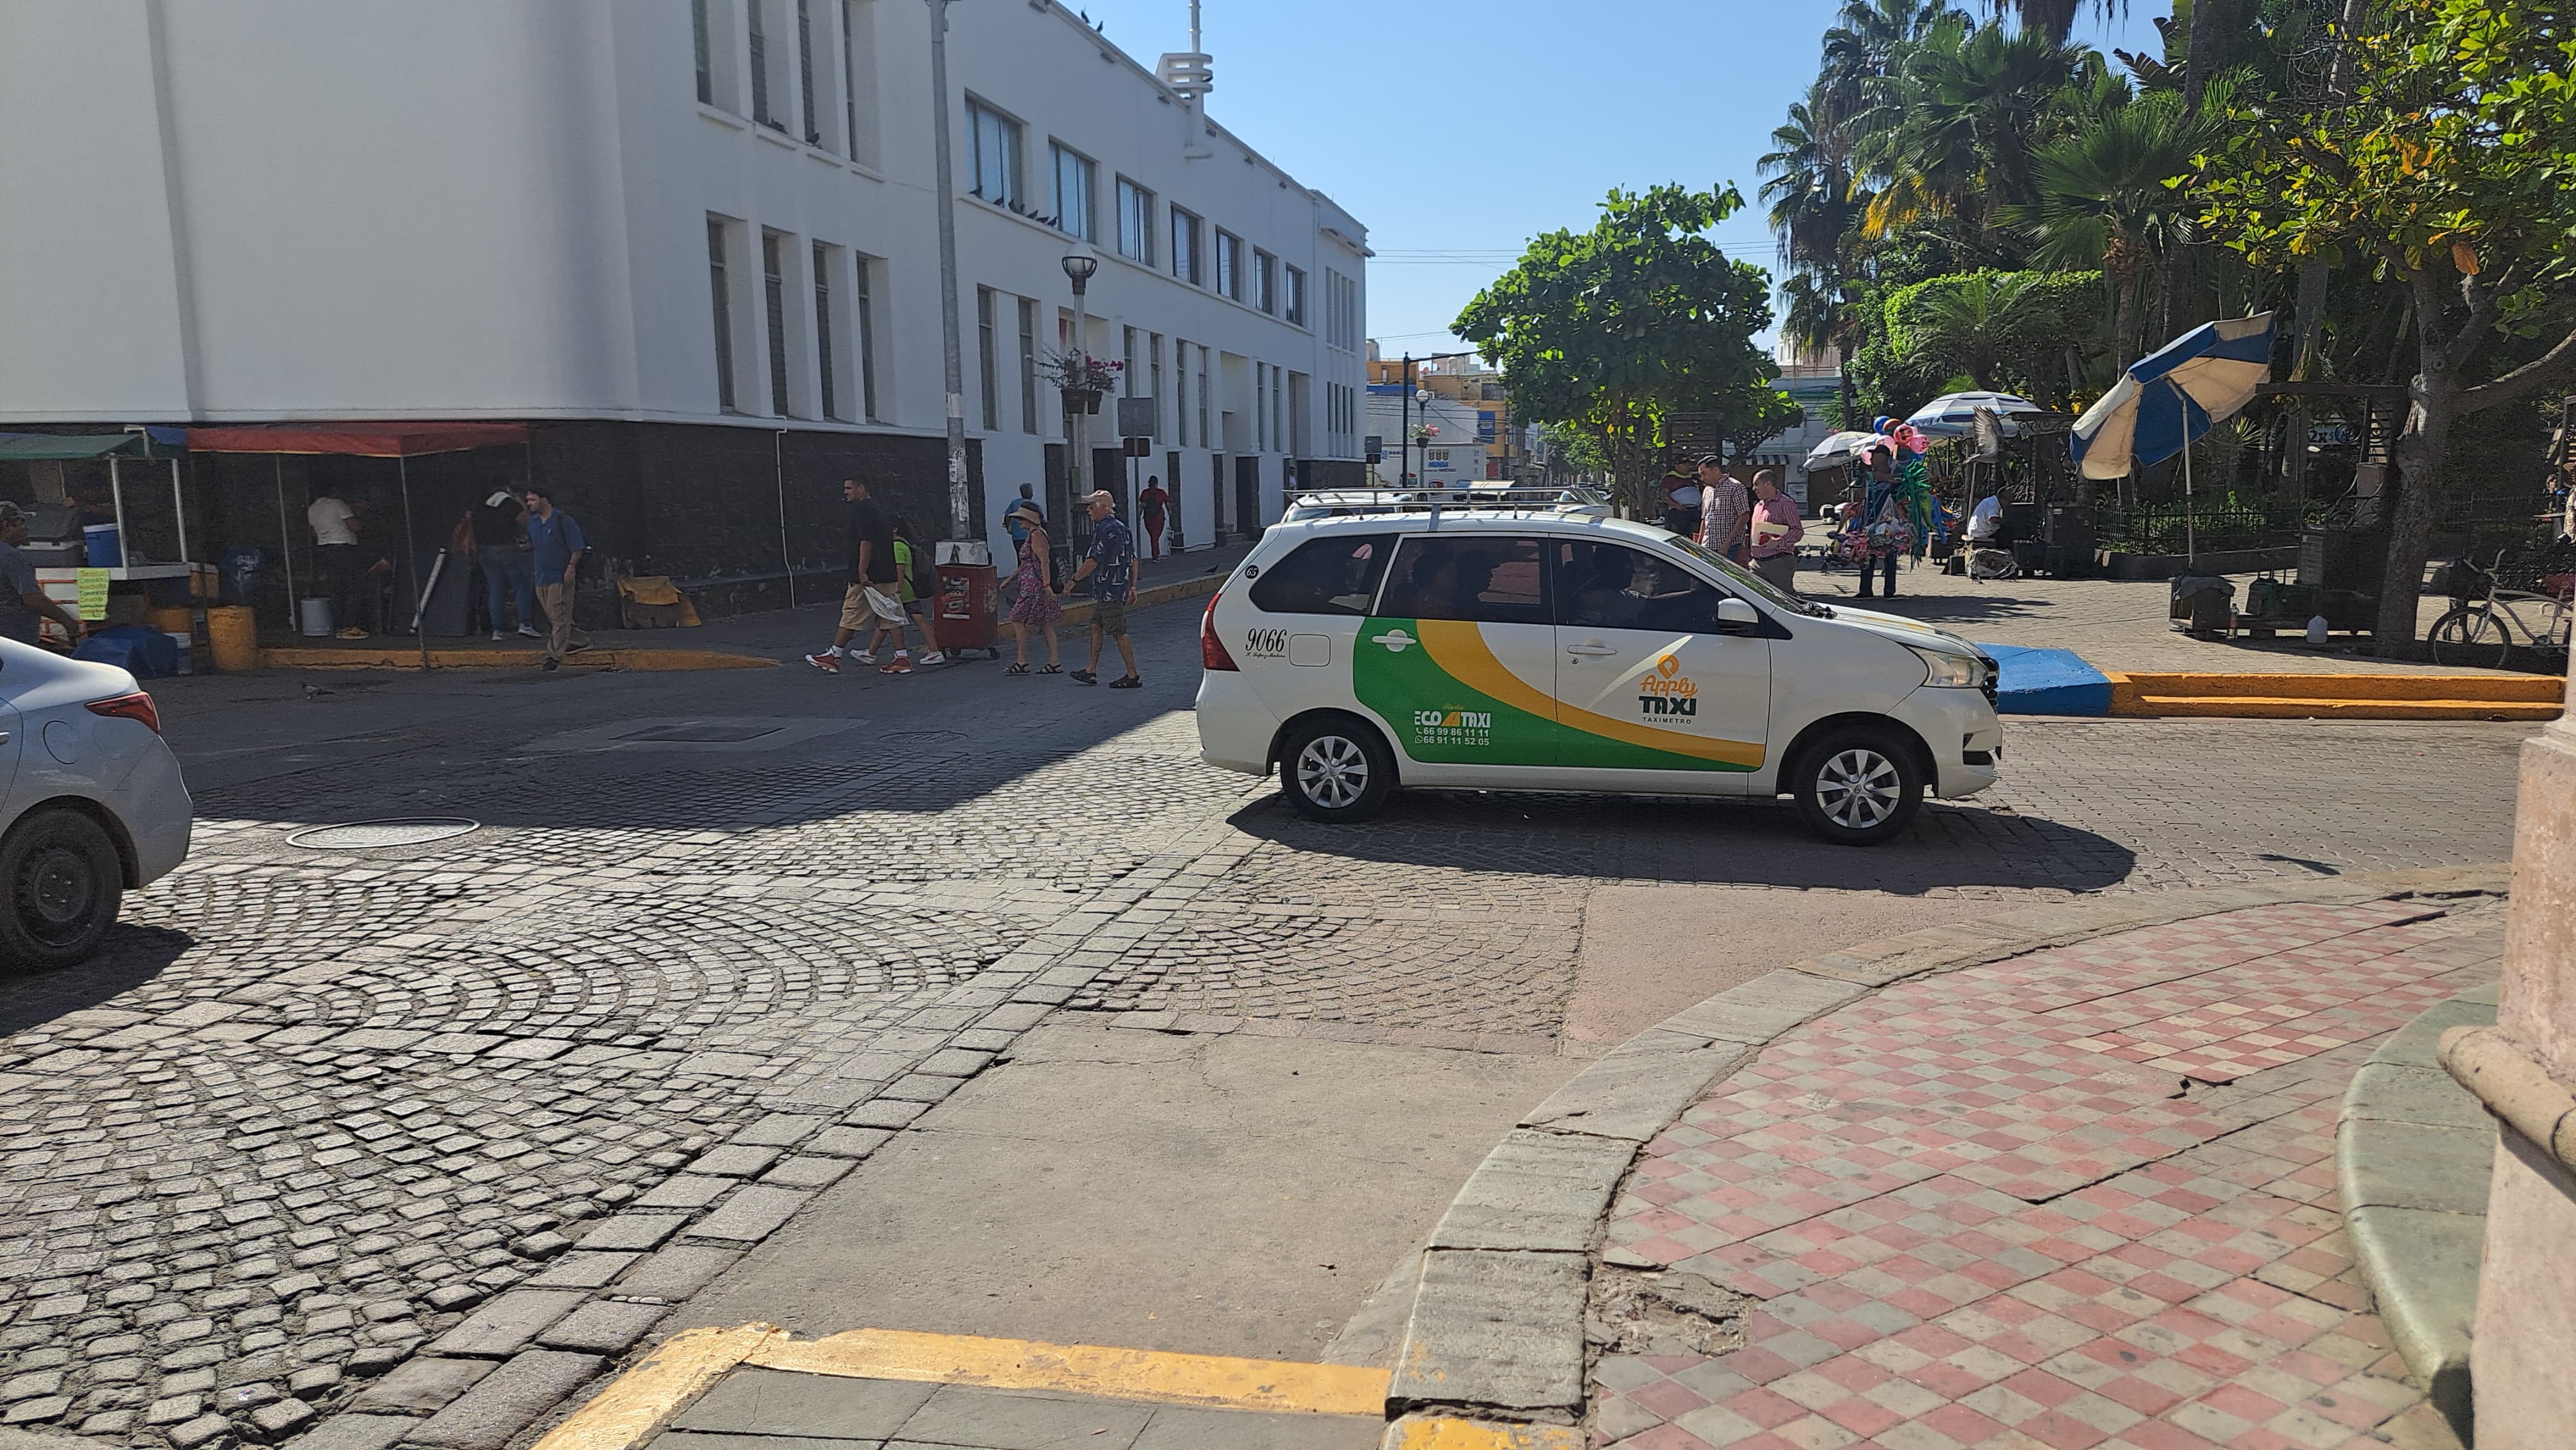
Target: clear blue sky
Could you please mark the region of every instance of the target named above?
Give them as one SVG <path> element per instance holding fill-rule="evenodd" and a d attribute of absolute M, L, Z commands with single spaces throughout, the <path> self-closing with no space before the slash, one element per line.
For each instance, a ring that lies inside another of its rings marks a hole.
<path fill-rule="evenodd" d="M 1367 327 L 1391 355 L 1462 348 L 1445 330 L 1467 300 L 1514 261 L 1529 238 L 1550 229 L 1588 227 L 1610 187 L 1737 182 L 1749 206 L 1716 234 L 1729 253 L 1778 269 L 1755 192 L 1769 133 L 1815 75 L 1821 36 L 1839 6 L 1830 0 L 1619 0 L 1615 5 L 1555 0 L 1490 0 L 1473 5 L 1404 0 L 1203 0 L 1204 41 L 1217 75 L 1209 113 L 1306 184 L 1328 193 L 1371 229 Z M 1161 52 L 1186 49 L 1188 0 L 1069 0 L 1105 26 L 1108 38 L 1150 67 Z M 2134 0 L 2125 22 L 2080 25 L 2077 39 L 2136 50 L 2158 44 L 2150 17 L 2171 13 L 2166 0 Z"/>

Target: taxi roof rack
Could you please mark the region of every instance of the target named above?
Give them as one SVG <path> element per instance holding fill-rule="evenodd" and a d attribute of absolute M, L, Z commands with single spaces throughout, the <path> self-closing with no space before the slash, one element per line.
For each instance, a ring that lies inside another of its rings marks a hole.
<path fill-rule="evenodd" d="M 1285 515 L 1289 520 L 1377 513 L 1502 512 L 1543 512 L 1606 517 L 1614 512 L 1608 499 L 1596 490 L 1573 486 L 1495 484 L 1491 485 L 1334 488 L 1300 494 Z"/>

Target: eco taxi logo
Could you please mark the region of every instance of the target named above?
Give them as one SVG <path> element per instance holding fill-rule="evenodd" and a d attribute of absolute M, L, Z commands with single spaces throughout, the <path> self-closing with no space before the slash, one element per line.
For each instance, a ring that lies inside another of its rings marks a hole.
<path fill-rule="evenodd" d="M 1656 660 L 1654 670 L 1640 681 L 1638 698 L 1642 717 L 1675 716 L 1696 717 L 1696 685 L 1691 679 L 1679 673 L 1680 665 L 1676 657 L 1667 653 Z"/>
<path fill-rule="evenodd" d="M 1414 734 L 1417 744 L 1479 747 L 1490 745 L 1493 717 L 1490 711 L 1433 708 L 1416 710 L 1413 715 Z"/>

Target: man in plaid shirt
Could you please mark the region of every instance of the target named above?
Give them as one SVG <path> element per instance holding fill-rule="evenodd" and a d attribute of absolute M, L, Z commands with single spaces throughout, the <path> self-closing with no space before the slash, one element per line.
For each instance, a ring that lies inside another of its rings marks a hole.
<path fill-rule="evenodd" d="M 1698 473 L 1703 486 L 1702 527 L 1697 541 L 1705 548 L 1742 565 L 1748 559 L 1751 501 L 1746 485 L 1730 476 L 1721 457 L 1711 454 L 1698 460 Z"/>

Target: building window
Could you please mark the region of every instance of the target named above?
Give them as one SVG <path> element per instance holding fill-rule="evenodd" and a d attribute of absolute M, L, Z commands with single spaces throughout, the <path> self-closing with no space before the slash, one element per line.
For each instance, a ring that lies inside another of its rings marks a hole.
<path fill-rule="evenodd" d="M 1255 451 L 1261 452 L 1269 450 L 1267 407 L 1266 403 L 1268 366 L 1256 361 L 1254 368 L 1253 391 L 1253 410 L 1255 429 Z"/>
<path fill-rule="evenodd" d="M 771 104 L 772 82 L 769 63 L 766 13 L 771 0 L 747 0 L 748 42 L 752 91 L 752 118 L 758 123 L 783 131 L 784 127 L 773 113 Z"/>
<path fill-rule="evenodd" d="M 1287 322 L 1302 327 L 1307 325 L 1306 288 L 1308 274 L 1290 265 L 1285 271 L 1284 317 Z"/>
<path fill-rule="evenodd" d="M 1164 340 L 1160 333 L 1149 335 L 1148 353 L 1149 365 L 1149 386 L 1146 395 L 1155 400 L 1154 436 L 1161 437 L 1161 410 L 1163 394 Z"/>
<path fill-rule="evenodd" d="M 1238 301 L 1242 300 L 1241 241 L 1221 228 L 1215 232 L 1215 289 L 1223 295 Z"/>
<path fill-rule="evenodd" d="M 802 129 L 800 134 L 808 145 L 821 146 L 821 136 L 817 122 L 813 56 L 813 34 L 810 10 L 811 0 L 796 0 L 797 54 Z"/>
<path fill-rule="evenodd" d="M 862 417 L 868 421 L 881 421 L 876 383 L 875 363 L 878 356 L 874 343 L 872 298 L 876 260 L 860 256 L 856 261 L 852 312 L 856 335 L 856 350 L 860 380 Z"/>
<path fill-rule="evenodd" d="M 1278 309 L 1278 303 L 1276 279 L 1278 266 L 1276 258 L 1267 252 L 1255 249 L 1253 256 L 1252 278 L 1254 295 L 1252 304 L 1263 312 L 1275 314 Z"/>
<path fill-rule="evenodd" d="M 833 350 L 834 322 L 830 281 L 833 267 L 830 249 L 817 241 L 811 249 L 814 302 L 814 323 L 817 348 L 819 413 L 824 418 L 837 419 L 842 416 L 840 398 L 835 375 Z"/>
<path fill-rule="evenodd" d="M 695 67 L 696 96 L 699 102 L 710 104 L 714 101 L 713 60 L 708 9 L 709 0 L 692 0 L 691 11 Z"/>
<path fill-rule="evenodd" d="M 1021 205 L 1021 125 L 973 100 L 968 101 L 968 111 L 973 148 L 973 195 L 998 205 L 1015 209 Z"/>
<path fill-rule="evenodd" d="M 1329 346 L 1348 351 L 1356 351 L 1359 343 L 1358 288 L 1356 281 L 1328 268 L 1326 274 L 1327 299 L 1326 340 Z"/>
<path fill-rule="evenodd" d="M 790 414 L 786 318 L 786 286 L 783 265 L 783 238 L 780 234 L 763 231 L 762 242 L 771 409 L 773 415 L 785 417 Z"/>
<path fill-rule="evenodd" d="M 873 96 L 862 107 L 862 76 L 873 81 L 873 10 L 869 0 L 843 0 L 841 42 L 842 95 L 848 155 L 854 160 L 873 160 Z"/>
<path fill-rule="evenodd" d="M 1120 396 L 1134 397 L 1139 395 L 1139 387 L 1142 380 L 1139 359 L 1139 331 L 1133 327 L 1125 327 L 1123 331 L 1121 360 L 1122 360 Z"/>
<path fill-rule="evenodd" d="M 737 410 L 734 376 L 733 335 L 729 288 L 725 225 L 711 217 L 707 222 L 707 237 L 717 381 L 718 402 L 721 409 L 728 412 Z"/>
<path fill-rule="evenodd" d="M 1096 173 L 1095 163 L 1058 143 L 1051 143 L 1058 226 L 1067 233 L 1085 241 L 1095 241 L 1093 196 Z"/>
<path fill-rule="evenodd" d="M 1198 216 L 1174 205 L 1171 209 L 1171 269 L 1174 276 L 1193 285 L 1203 285 L 1201 253 L 1201 220 Z"/>
<path fill-rule="evenodd" d="M 1122 177 L 1117 182 L 1118 208 L 1118 250 L 1121 255 L 1148 265 L 1153 263 L 1151 244 L 1154 216 L 1154 193 Z"/>
<path fill-rule="evenodd" d="M 1211 348 L 1202 344 L 1198 349 L 1199 366 L 1196 379 L 1196 415 L 1197 435 L 1202 448 L 1215 446 L 1210 431 L 1209 370 Z"/>
<path fill-rule="evenodd" d="M 1042 421 L 1039 406 L 1038 363 L 1038 304 L 1032 299 L 1017 299 L 1018 353 L 1022 427 L 1024 432 L 1034 434 L 1042 432 Z"/>
<path fill-rule="evenodd" d="M 1174 376 L 1176 390 L 1174 419 L 1177 446 L 1188 447 L 1191 441 L 1189 401 L 1190 394 L 1189 369 L 1191 345 L 1184 340 L 1175 339 L 1173 346 Z"/>
<path fill-rule="evenodd" d="M 977 341 L 981 380 L 981 426 L 987 431 L 997 431 L 999 427 L 996 328 L 996 295 L 991 289 L 979 287 L 977 291 L 978 334 Z"/>

